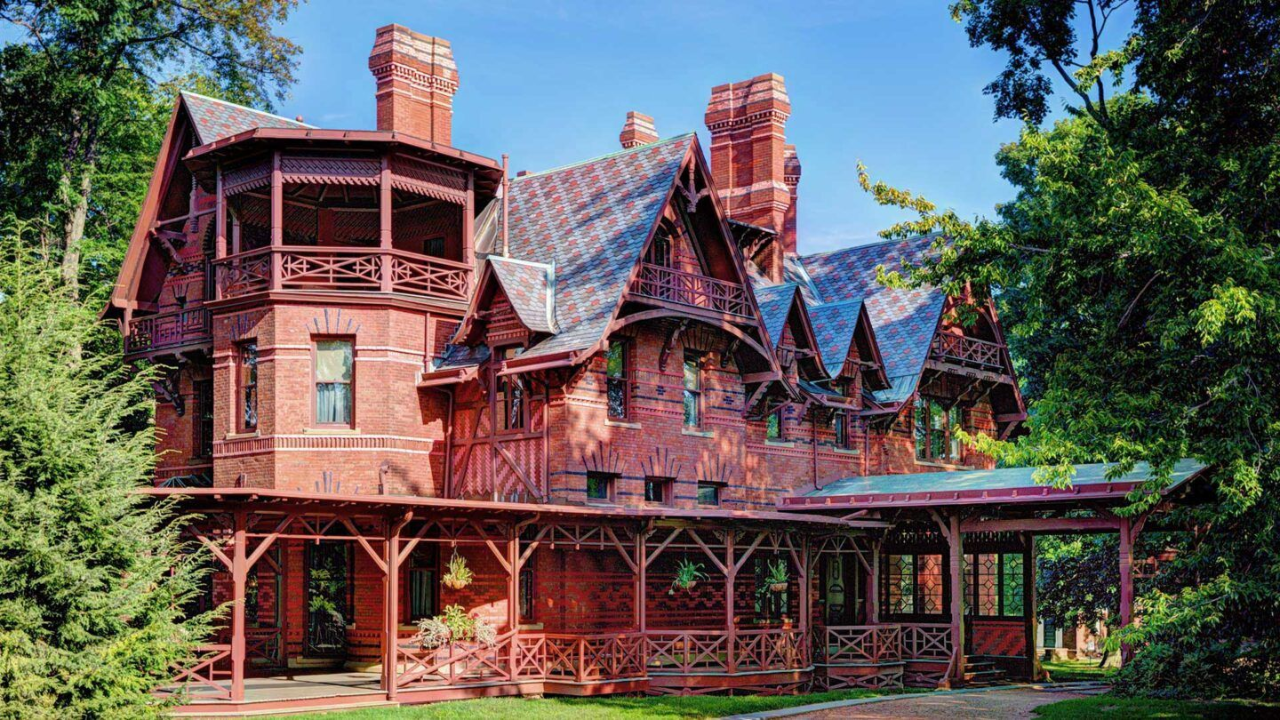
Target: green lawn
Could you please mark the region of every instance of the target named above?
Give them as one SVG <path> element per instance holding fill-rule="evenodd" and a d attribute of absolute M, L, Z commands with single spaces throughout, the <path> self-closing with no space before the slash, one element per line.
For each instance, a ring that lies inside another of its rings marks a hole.
<path fill-rule="evenodd" d="M 1117 668 L 1110 666 L 1099 668 L 1096 660 L 1083 659 L 1079 660 L 1060 659 L 1062 660 L 1044 661 L 1042 664 L 1044 669 L 1049 672 L 1052 682 L 1069 682 L 1105 680 L 1115 673 Z"/>
<path fill-rule="evenodd" d="M 1274 718 L 1280 716 L 1280 704 L 1268 704 L 1239 701 L 1200 702 L 1141 698 L 1120 698 L 1107 695 L 1068 700 L 1042 706 L 1033 711 L 1044 720 L 1076 720 L 1080 718 L 1104 718 L 1108 720 L 1138 720 L 1157 719 L 1161 720 L 1223 718 Z"/>
<path fill-rule="evenodd" d="M 393 708 L 380 708 L 287 716 L 292 720 L 470 720 L 477 718 L 492 720 L 614 720 L 641 718 L 648 720 L 665 720 L 715 718 L 729 715 L 777 709 L 808 704 L 876 696 L 902 691 L 847 690 L 789 696 L 690 696 L 570 698 L 565 697 L 531 698 L 494 698 L 448 702 Z"/>

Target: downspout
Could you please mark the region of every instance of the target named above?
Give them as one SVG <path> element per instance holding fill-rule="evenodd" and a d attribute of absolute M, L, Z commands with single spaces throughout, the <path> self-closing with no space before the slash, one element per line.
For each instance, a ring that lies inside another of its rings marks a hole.
<path fill-rule="evenodd" d="M 429 388 L 429 390 L 445 394 L 448 398 L 446 417 L 446 425 L 444 433 L 445 441 L 444 466 L 444 489 L 446 498 L 452 498 L 453 494 L 452 461 L 453 417 L 455 398 L 455 392 L 452 386 Z"/>

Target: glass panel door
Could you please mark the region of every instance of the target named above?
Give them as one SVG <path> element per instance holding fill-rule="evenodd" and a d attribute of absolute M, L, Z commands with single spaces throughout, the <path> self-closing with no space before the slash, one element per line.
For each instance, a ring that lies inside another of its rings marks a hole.
<path fill-rule="evenodd" d="M 333 541 L 307 545 L 307 567 L 306 590 L 307 616 L 306 655 L 313 657 L 339 657 L 345 655 L 346 645 L 346 630 L 350 616 L 350 587 L 349 582 L 351 558 L 349 545 Z"/>

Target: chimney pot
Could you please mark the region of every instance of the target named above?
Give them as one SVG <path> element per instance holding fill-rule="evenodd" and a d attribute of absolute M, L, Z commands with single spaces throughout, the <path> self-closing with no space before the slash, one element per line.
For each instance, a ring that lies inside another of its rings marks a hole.
<path fill-rule="evenodd" d="M 652 117 L 635 111 L 629 111 L 619 138 L 622 148 L 627 149 L 651 143 L 659 140 Z"/>
<path fill-rule="evenodd" d="M 392 24 L 377 29 L 368 64 L 376 80 L 377 130 L 403 133 L 446 145 L 451 145 L 452 104 L 458 85 L 458 74 L 450 42 L 421 34 L 400 25 Z"/>

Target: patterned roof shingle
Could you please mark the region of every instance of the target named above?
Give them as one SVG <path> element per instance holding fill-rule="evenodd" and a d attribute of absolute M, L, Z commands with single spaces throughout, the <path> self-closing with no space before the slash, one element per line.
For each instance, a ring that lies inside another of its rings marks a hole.
<path fill-rule="evenodd" d="M 586 349 L 602 339 L 647 239 L 672 188 L 681 164 L 694 140 L 693 133 L 626 150 L 575 165 L 516 178 L 511 182 L 509 243 L 511 257 L 555 264 L 555 324 L 561 332 L 529 348 L 522 356 L 526 357 Z"/>
<path fill-rule="evenodd" d="M 551 265 L 498 256 L 490 256 L 486 259 L 492 266 L 494 274 L 522 323 L 533 332 L 555 333 L 553 297 L 548 297 L 549 285 L 555 275 Z"/>
<path fill-rule="evenodd" d="M 922 371 L 946 298 L 942 290 L 934 288 L 898 289 L 885 287 L 876 281 L 876 267 L 883 264 L 887 270 L 898 270 L 903 262 L 918 263 L 930 253 L 935 236 L 925 236 L 904 240 L 895 240 L 853 247 L 801 258 L 803 269 L 811 280 L 815 291 L 822 300 L 832 303 L 861 298 L 868 311 L 885 365 L 885 371 L 893 388 L 875 392 L 875 398 L 881 402 L 898 402 L 911 394 Z"/>
<path fill-rule="evenodd" d="M 863 304 L 860 298 L 840 302 L 811 306 L 809 311 L 816 338 L 821 359 L 829 376 L 836 377 L 840 375 L 852 344 Z"/>
<path fill-rule="evenodd" d="M 783 332 L 797 288 L 794 284 L 782 284 L 769 286 L 756 287 L 754 291 L 759 309 L 771 342 L 776 347 L 781 340 Z"/>
<path fill-rule="evenodd" d="M 255 128 L 310 128 L 314 126 L 225 101 L 189 92 L 181 92 L 181 98 L 188 111 L 198 136 L 198 144 L 207 144 Z"/>

